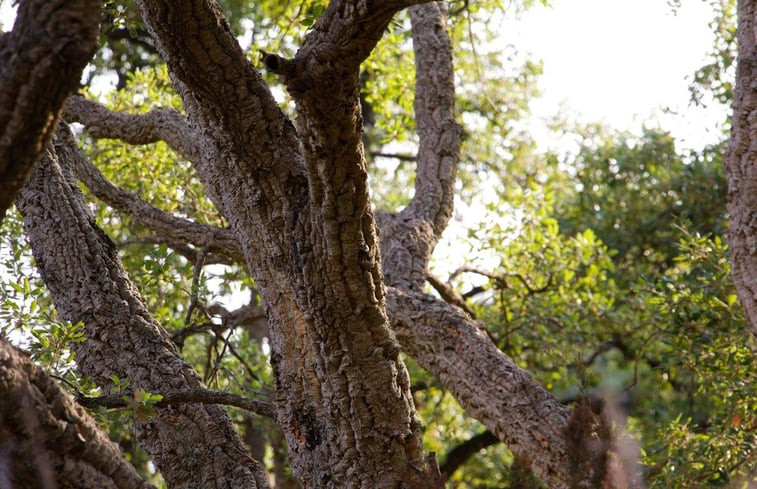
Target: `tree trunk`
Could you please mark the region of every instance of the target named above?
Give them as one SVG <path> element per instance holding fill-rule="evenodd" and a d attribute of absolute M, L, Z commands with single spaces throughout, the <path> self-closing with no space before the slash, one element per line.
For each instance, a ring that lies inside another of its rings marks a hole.
<path fill-rule="evenodd" d="M 89 377 L 108 394 L 113 388 L 112 375 L 127 381 L 131 387 L 150 392 L 187 389 L 201 386 L 201 381 L 193 369 L 181 360 L 167 332 L 149 315 L 116 256 L 115 246 L 95 222 L 86 206 L 70 168 L 71 161 L 82 156 L 67 128 L 61 128 L 35 168 L 29 181 L 19 194 L 16 204 L 24 217 L 24 225 L 38 268 L 51 294 L 60 319 L 74 323 L 83 322 L 87 341 L 73 345 L 79 370 Z M 228 416 L 218 405 L 180 404 L 157 410 L 157 416 L 134 422 L 138 440 L 153 458 L 170 488 L 252 488 L 267 487 L 267 480 L 259 464 L 249 457 Z"/>
<path fill-rule="evenodd" d="M 757 139 L 754 135 L 757 131 L 757 42 L 755 30 L 757 12 L 754 0 L 739 0 L 738 5 L 738 48 L 737 69 L 733 100 L 732 135 L 725 155 L 724 162 L 728 184 L 729 245 L 733 279 L 751 326 L 753 335 L 757 338 Z"/>
<path fill-rule="evenodd" d="M 358 67 L 378 40 L 394 12 L 405 5 L 394 1 L 370 10 L 350 2 L 332 2 L 293 60 L 271 58 L 266 62 L 280 71 L 298 105 L 298 133 L 280 110 L 269 91 L 236 42 L 214 3 L 200 1 L 176 3 L 142 0 L 138 4 L 183 99 L 191 126 L 202 126 L 202 160 L 197 169 L 212 200 L 231 224 L 268 311 L 276 394 L 277 419 L 285 433 L 294 472 L 304 487 L 408 487 L 425 485 L 425 461 L 406 371 L 398 357 L 399 347 L 387 324 L 377 238 L 367 192 L 367 178 L 361 143 Z"/>

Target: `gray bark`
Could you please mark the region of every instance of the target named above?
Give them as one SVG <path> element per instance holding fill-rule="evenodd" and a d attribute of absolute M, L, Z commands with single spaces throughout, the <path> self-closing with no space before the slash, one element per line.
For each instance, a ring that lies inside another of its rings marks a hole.
<path fill-rule="evenodd" d="M 192 368 L 181 360 L 168 334 L 149 314 L 118 260 L 113 243 L 96 225 L 86 206 L 69 165 L 75 159 L 82 158 L 69 131 L 62 128 L 35 168 L 29 181 L 19 194 L 16 204 L 24 218 L 24 226 L 39 270 L 51 294 L 60 318 L 75 323 L 82 321 L 87 340 L 72 346 L 79 370 L 91 378 L 107 394 L 111 392 L 113 375 L 129 381 L 131 387 L 147 391 L 184 390 L 201 387 L 201 381 Z M 248 488 L 267 487 L 267 481 L 259 464 L 249 457 L 228 416 L 219 406 L 186 403 L 158 409 L 156 417 L 135 422 L 136 437 L 153 458 L 171 488 Z"/>

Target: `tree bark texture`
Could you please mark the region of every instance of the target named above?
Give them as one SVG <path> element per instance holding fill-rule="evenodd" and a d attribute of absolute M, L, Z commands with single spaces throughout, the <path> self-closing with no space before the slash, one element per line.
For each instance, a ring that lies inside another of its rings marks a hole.
<path fill-rule="evenodd" d="M 738 5 L 738 47 L 737 70 L 733 101 L 732 134 L 724 160 L 728 184 L 729 245 L 733 278 L 740 298 L 752 328 L 753 335 L 757 338 L 757 138 L 755 134 L 757 130 L 757 35 L 755 29 L 757 18 L 757 6 L 753 0 L 739 0 Z"/>
<path fill-rule="evenodd" d="M 0 35 L 0 222 L 16 193 L 25 182 L 32 167 L 55 128 L 60 110 L 66 98 L 77 87 L 83 69 L 91 58 L 96 48 L 101 2 L 90 0 L 28 0 L 20 3 L 15 24 L 11 32 Z"/>
<path fill-rule="evenodd" d="M 266 305 L 269 322 L 276 393 L 277 418 L 286 435 L 293 469 L 305 487 L 408 487 L 425 485 L 425 462 L 406 369 L 398 357 L 399 346 L 389 328 L 385 312 L 377 237 L 368 197 L 365 163 L 362 153 L 358 77 L 359 63 L 369 54 L 395 11 L 405 5 L 399 2 L 331 2 L 293 60 L 275 58 L 298 107 L 298 132 L 282 113 L 258 73 L 244 55 L 214 3 L 202 1 L 179 3 L 142 0 L 138 4 L 184 102 L 191 127 L 202 127 L 203 158 L 197 168 L 209 195 L 230 223 Z"/>
<path fill-rule="evenodd" d="M 125 274 L 116 255 L 115 246 L 94 221 L 86 206 L 70 167 L 72 160 L 83 157 L 67 128 L 61 128 L 52 143 L 47 146 L 29 181 L 19 194 L 16 204 L 23 215 L 25 229 L 39 270 L 51 294 L 60 318 L 74 323 L 83 322 L 87 340 L 72 346 L 79 370 L 90 378 L 108 394 L 113 388 L 112 376 L 129 381 L 130 386 L 150 392 L 165 390 L 185 390 L 201 386 L 201 381 L 193 369 L 182 361 L 167 333 L 147 312 L 137 292 Z M 136 436 L 153 458 L 171 488 L 252 488 L 267 487 L 267 480 L 259 464 L 250 457 L 223 409 L 216 405 L 180 404 L 158 409 L 155 417 L 135 422 Z"/>
<path fill-rule="evenodd" d="M 148 489 L 154 487 L 142 479 L 131 464 L 125 460 L 119 449 L 99 427 L 96 421 L 79 406 L 48 376 L 23 353 L 0 338 L 0 450 L 0 488 L 33 488 L 47 489 L 60 488 L 103 489 Z"/>
<path fill-rule="evenodd" d="M 398 356 L 400 346 L 441 381 L 463 407 L 518 453 L 528 455 L 534 472 L 553 488 L 569 488 L 574 480 L 566 439 L 569 411 L 497 348 L 474 320 L 456 308 L 422 293 L 429 258 L 452 213 L 461 131 L 455 120 L 452 48 L 446 31 L 444 6 L 434 1 L 410 8 L 417 75 L 415 107 L 419 141 L 415 195 L 409 206 L 396 214 L 382 213 L 375 222 L 370 206 L 361 136 L 358 69 L 396 11 L 416 2 L 332 1 L 292 60 L 267 53 L 262 61 L 268 69 L 282 76 L 297 106 L 297 127 L 282 113 L 257 70 L 246 59 L 214 1 L 136 1 L 185 105 L 186 116 L 170 110 L 138 116 L 119 115 L 77 97 L 67 105 L 66 118 L 82 122 L 94 137 L 120 138 L 135 145 L 162 139 L 193 163 L 211 199 L 230 224 L 229 230 L 204 226 L 168 214 L 111 184 L 61 136 L 24 200 L 31 242 L 45 251 L 36 260 L 67 318 L 83 320 L 91 337 L 83 348 L 82 369 L 105 384 L 113 372 L 150 391 L 168 379 L 169 387 L 196 386 L 197 378 L 177 357 L 164 332 L 150 319 L 118 266 L 110 243 L 84 211 L 69 174 L 60 171 L 54 162 L 65 161 L 97 196 L 173 242 L 192 244 L 247 264 L 265 304 L 274 368 L 276 417 L 289 445 L 292 468 L 304 488 L 430 487 L 438 482 L 424 455 L 406 370 Z M 160 429 L 166 429 L 159 415 L 151 431 L 139 428 L 145 444 L 161 457 Z M 170 419 L 219 419 L 213 434 L 228 430 L 225 420 L 201 411 L 170 413 Z M 172 466 L 172 457 L 164 454 L 167 470 L 182 482 L 181 468 Z M 224 446 L 229 461 L 238 456 L 235 442 Z M 62 248 L 78 245 L 74 258 L 63 256 Z M 101 359 L 122 357 L 107 367 Z M 54 191 L 66 198 L 44 197 Z M 255 476 L 256 467 L 241 463 Z"/>

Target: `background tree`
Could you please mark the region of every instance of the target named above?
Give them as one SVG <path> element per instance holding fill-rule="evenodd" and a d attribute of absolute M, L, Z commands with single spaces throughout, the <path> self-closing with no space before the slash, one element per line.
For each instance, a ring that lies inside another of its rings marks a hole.
<path fill-rule="evenodd" d="M 668 135 L 651 129 L 640 137 L 587 128 L 578 157 L 538 153 L 528 135 L 517 132 L 540 67 L 511 52 L 486 52 L 484 22 L 498 4 L 426 4 L 403 11 L 404 3 L 227 2 L 221 11 L 210 3 L 115 2 L 106 6 L 101 47 L 85 81 L 93 84 L 115 73 L 116 89 L 99 99 L 90 93 L 69 99 L 64 117 L 76 131 L 61 126 L 19 199 L 27 239 L 15 214 L 4 222 L 4 333 L 17 339 L 89 407 L 145 480 L 171 487 L 267 487 L 272 473 L 276 487 L 327 487 L 439 487 L 539 487 L 532 471 L 549 487 L 598 487 L 606 471 L 615 486 L 702 487 L 747 477 L 755 471 L 754 359 L 744 321 L 728 282 L 722 206 L 710 196 L 723 186 L 718 147 L 681 155 Z M 451 215 L 453 194 L 487 203 L 468 217 L 470 254 L 447 263 L 427 263 Z M 30 276 L 25 248 L 30 245 L 43 280 Z M 367 192 L 370 183 L 380 234 L 377 238 Z M 43 436 L 51 452 L 62 446 L 52 435 Z M 616 439 L 608 464 L 604 450 Z M 610 437 L 607 420 L 620 428 Z"/>

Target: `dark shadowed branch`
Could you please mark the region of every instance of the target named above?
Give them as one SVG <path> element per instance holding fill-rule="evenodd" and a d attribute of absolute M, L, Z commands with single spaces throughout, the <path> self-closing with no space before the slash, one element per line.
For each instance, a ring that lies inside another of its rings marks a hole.
<path fill-rule="evenodd" d="M 154 487 L 143 479 L 123 456 L 117 447 L 99 427 L 96 421 L 71 399 L 68 393 L 64 391 L 23 353 L 0 338 L 0 440 L 0 452 L 4 453 L 0 479 L 0 486 L 33 488 L 72 487 L 84 489 L 116 488 L 121 489 L 148 489 Z"/>
<path fill-rule="evenodd" d="M 270 402 L 262 401 L 227 392 L 210 390 L 202 388 L 181 391 L 151 392 L 151 394 L 159 394 L 161 399 L 152 404 L 156 407 L 165 407 L 176 404 L 192 403 L 225 405 L 237 407 L 256 414 L 267 417 L 273 417 L 273 408 Z M 110 396 L 90 397 L 79 396 L 75 399 L 81 405 L 88 408 L 103 407 L 110 409 L 131 407 L 132 405 L 124 395 L 108 395 Z"/>
<path fill-rule="evenodd" d="M 83 68 L 92 56 L 96 48 L 100 2 L 92 0 L 28 0 L 20 3 L 13 31 L 2 35 L 0 46 L 0 222 L 16 193 L 27 179 L 32 167 L 55 128 L 60 109 L 68 95 L 77 87 Z"/>
<path fill-rule="evenodd" d="M 500 443 L 500 441 L 491 431 L 487 430 L 470 438 L 451 449 L 447 454 L 441 467 L 441 472 L 446 480 L 450 478 L 458 468 L 479 451 L 493 445 Z"/>

